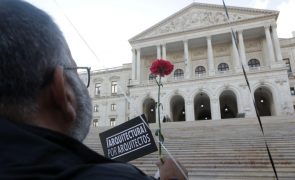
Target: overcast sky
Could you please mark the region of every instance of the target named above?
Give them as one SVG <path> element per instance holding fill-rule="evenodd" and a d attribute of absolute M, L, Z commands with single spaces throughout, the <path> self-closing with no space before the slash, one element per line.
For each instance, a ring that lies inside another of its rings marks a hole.
<path fill-rule="evenodd" d="M 79 66 L 90 66 L 94 69 L 99 69 L 120 66 L 124 63 L 131 63 L 131 47 L 128 42 L 129 39 L 174 13 L 194 2 L 220 4 L 222 4 L 222 0 L 132 0 L 26 0 L 50 14 L 63 31 L 71 49 L 74 58 Z M 279 37 L 285 38 L 292 37 L 292 31 L 295 31 L 295 20 L 292 19 L 295 17 L 295 0 L 225 0 L 227 5 L 277 10 L 280 11 L 278 22 L 278 31 Z M 77 33 L 73 27 L 65 17 L 65 13 L 86 42 L 98 57 L 96 58 Z"/>

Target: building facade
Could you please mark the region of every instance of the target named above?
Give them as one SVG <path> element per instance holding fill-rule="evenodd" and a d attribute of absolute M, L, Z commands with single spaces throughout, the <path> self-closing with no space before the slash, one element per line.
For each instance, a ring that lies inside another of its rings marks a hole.
<path fill-rule="evenodd" d="M 151 124 L 157 121 L 155 104 L 157 100 L 157 86 L 149 70 L 153 60 L 161 58 L 171 61 L 174 65 L 173 73 L 163 79 L 163 87 L 161 93 L 161 101 L 163 108 L 161 115 L 161 121 L 165 115 L 169 121 L 217 120 L 227 118 L 256 117 L 253 99 L 261 116 L 282 116 L 294 114 L 295 94 L 295 78 L 295 38 L 283 39 L 278 39 L 276 21 L 280 12 L 271 10 L 262 10 L 239 7 L 228 7 L 230 22 L 226 17 L 223 6 L 210 4 L 193 3 L 129 40 L 132 50 L 132 63 L 118 68 L 100 70 L 91 72 L 92 79 L 89 91 L 93 101 L 94 119 L 94 125 L 104 126 L 117 125 L 143 113 Z M 242 64 L 246 73 L 250 87 L 249 89 L 243 72 Z M 235 35 L 235 40 L 232 35 L 232 31 Z"/>

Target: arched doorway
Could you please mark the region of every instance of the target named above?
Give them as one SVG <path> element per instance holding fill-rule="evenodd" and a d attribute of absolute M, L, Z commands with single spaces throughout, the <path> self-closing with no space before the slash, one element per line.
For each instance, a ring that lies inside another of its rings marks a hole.
<path fill-rule="evenodd" d="M 185 104 L 184 99 L 183 97 L 179 95 L 174 95 L 176 96 L 173 96 L 170 102 L 170 108 L 172 115 L 172 121 L 185 121 Z"/>
<path fill-rule="evenodd" d="M 224 90 L 226 91 L 222 92 L 219 98 L 220 104 L 221 119 L 234 118 L 236 118 L 238 113 L 237 100 L 235 93 L 230 90 Z"/>
<path fill-rule="evenodd" d="M 197 94 L 194 99 L 194 110 L 195 120 L 207 120 L 211 119 L 211 113 L 210 100 L 209 96 L 205 93 L 201 92 L 202 93 Z"/>
<path fill-rule="evenodd" d="M 268 88 L 264 87 L 260 87 L 256 89 L 254 93 L 255 102 L 260 116 L 270 116 L 275 114 L 275 110 L 274 106 L 273 97 L 271 92 Z"/>
<path fill-rule="evenodd" d="M 156 105 L 155 100 L 152 99 L 152 98 L 148 98 L 144 101 L 143 106 L 143 112 L 146 117 L 148 121 L 148 123 L 155 123 L 156 121 Z"/>

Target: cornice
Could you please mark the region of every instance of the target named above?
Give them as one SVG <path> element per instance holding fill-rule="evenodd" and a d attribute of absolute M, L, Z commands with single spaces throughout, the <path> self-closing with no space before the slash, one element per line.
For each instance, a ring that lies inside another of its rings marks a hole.
<path fill-rule="evenodd" d="M 245 7 L 231 6 L 227 6 L 227 9 L 230 10 L 239 10 L 253 12 L 262 13 L 260 12 L 265 13 L 279 13 L 279 11 L 273 10 L 264 9 L 252 8 Z M 223 5 L 202 3 L 195 2 L 191 4 L 194 5 L 201 6 L 205 7 L 218 8 L 223 8 Z"/>
<path fill-rule="evenodd" d="M 267 19 L 271 20 L 272 18 L 270 17 L 274 16 L 274 14 L 270 14 L 266 16 L 260 16 L 258 17 L 245 19 L 233 22 L 230 23 L 232 24 L 225 23 L 208 26 L 197 28 L 192 29 L 184 31 L 168 33 L 167 34 L 163 34 L 156 36 L 146 38 L 135 40 L 131 42 L 130 41 L 131 45 L 139 43 L 143 43 L 153 41 L 163 40 L 161 39 L 166 38 L 177 36 L 182 36 L 187 34 L 188 33 L 193 33 L 202 32 L 214 29 L 222 28 L 229 27 L 227 28 L 232 28 L 233 26 L 237 26 L 242 24 L 244 23 L 248 23 L 251 21 L 255 22 L 256 21 L 265 21 L 263 22 L 264 24 L 266 19 Z M 260 25 L 263 27 L 263 24 Z M 235 28 L 233 29 L 238 30 L 240 29 L 235 29 Z"/>
<path fill-rule="evenodd" d="M 106 74 L 118 72 L 123 71 L 123 72 L 125 71 L 129 72 L 127 71 L 131 70 L 131 67 L 127 67 L 121 66 L 120 67 L 112 68 L 108 68 L 102 69 L 91 71 L 91 75 L 97 75 Z"/>
<path fill-rule="evenodd" d="M 223 5 L 212 4 L 198 3 L 195 2 L 191 4 L 175 13 L 156 24 L 152 26 L 144 31 L 135 36 L 128 40 L 130 44 L 138 40 L 136 39 L 144 35 L 149 32 L 159 27 L 168 21 L 171 20 L 179 15 L 183 14 L 184 13 L 191 8 L 196 7 L 201 8 L 210 8 L 219 9 L 217 10 L 223 9 Z M 260 9 L 241 7 L 231 6 L 227 6 L 227 9 L 233 11 L 240 11 L 252 13 L 265 13 L 265 15 L 256 16 L 259 18 L 259 17 L 263 17 L 271 15 L 271 16 L 274 15 L 276 20 L 279 14 L 279 11 L 271 10 Z M 255 18 L 251 18 L 251 19 L 255 19 L 256 17 Z M 217 24 L 220 25 L 222 24 Z M 212 26 L 207 26 L 210 27 Z"/>
<path fill-rule="evenodd" d="M 295 37 L 290 37 L 292 38 L 288 38 L 280 39 L 282 38 L 279 39 L 281 47 L 281 48 L 285 48 L 294 47 L 295 45 Z"/>

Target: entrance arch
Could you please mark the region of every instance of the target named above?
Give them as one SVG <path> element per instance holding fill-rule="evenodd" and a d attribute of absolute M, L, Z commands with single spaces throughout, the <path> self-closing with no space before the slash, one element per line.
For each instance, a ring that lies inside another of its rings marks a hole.
<path fill-rule="evenodd" d="M 211 119 L 211 113 L 210 100 L 209 96 L 205 93 L 201 92 L 202 93 L 197 94 L 194 99 L 194 110 L 195 120 L 207 120 Z"/>
<path fill-rule="evenodd" d="M 238 113 L 237 100 L 236 96 L 234 92 L 230 90 L 226 90 L 222 92 L 219 98 L 220 105 L 221 119 L 234 118 L 236 118 Z"/>
<path fill-rule="evenodd" d="M 144 101 L 143 106 L 143 112 L 148 121 L 148 123 L 155 123 L 156 121 L 156 104 L 155 100 L 151 98 L 148 98 Z"/>
<path fill-rule="evenodd" d="M 275 114 L 275 109 L 274 105 L 272 92 L 266 87 L 260 87 L 256 89 L 254 93 L 255 102 L 260 116 L 271 116 Z"/>
<path fill-rule="evenodd" d="M 185 102 L 183 97 L 179 95 L 176 95 L 172 97 L 170 101 L 170 108 L 172 115 L 172 121 L 185 121 Z"/>

